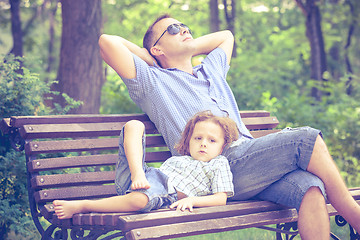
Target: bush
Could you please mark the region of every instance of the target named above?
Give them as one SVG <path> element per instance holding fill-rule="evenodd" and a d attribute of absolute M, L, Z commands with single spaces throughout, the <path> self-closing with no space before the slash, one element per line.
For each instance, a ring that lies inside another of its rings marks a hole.
<path fill-rule="evenodd" d="M 0 199 L 1 197 L 0 206 L 0 224 L 2 228 L 0 239 L 5 239 L 10 230 L 15 233 L 23 236 L 27 239 L 39 239 L 37 232 L 31 218 L 30 213 L 27 195 L 26 185 L 26 181 L 25 158 L 23 153 L 17 152 L 11 150 L 6 152 L 4 156 L 0 155 Z"/>
<path fill-rule="evenodd" d="M 130 113 L 140 113 L 142 112 L 140 108 L 136 106 L 136 105 L 131 99 L 128 92 L 125 84 L 117 74 L 109 74 L 105 83 L 102 89 L 102 96 L 101 101 L 100 113 L 105 114 L 116 114 L 123 113 L 121 114 Z"/>
<path fill-rule="evenodd" d="M 349 186 L 360 186 L 360 144 L 357 137 L 360 136 L 360 101 L 360 80 L 359 76 L 345 76 L 339 79 L 335 79 L 326 72 L 323 77 L 328 80 L 321 83 L 304 78 L 309 74 L 296 68 L 287 70 L 290 74 L 286 74 L 285 64 L 280 64 L 272 71 L 257 65 L 257 61 L 249 61 L 240 57 L 232 61 L 232 67 L 227 78 L 237 100 L 240 110 L 244 110 L 265 109 L 276 115 L 280 122 L 279 128 L 289 127 L 310 126 L 321 130 L 330 152 L 340 169 L 342 175 Z M 311 88 L 316 87 L 323 91 L 322 101 L 317 101 L 311 97 Z M 352 91 L 350 95 L 347 92 L 349 79 L 352 79 L 351 83 Z"/>
<path fill-rule="evenodd" d="M 272 112 L 275 112 L 283 127 L 290 126 L 290 127 L 309 126 L 319 129 L 322 131 L 330 152 L 340 169 L 342 175 L 349 186 L 360 186 L 360 144 L 357 137 L 360 136 L 360 103 L 358 100 L 360 97 L 360 78 L 352 75 L 352 95 L 347 95 L 347 82 L 350 76 L 346 76 L 338 80 L 330 79 L 324 83 L 322 87 L 318 86 L 324 93 L 320 102 L 314 100 L 310 95 L 311 88 L 318 83 L 309 80 L 303 90 L 296 87 L 291 87 L 291 93 L 280 99 L 271 96 L 269 91 L 264 92 L 261 99 L 262 101 L 261 105 L 266 109 Z"/>
<path fill-rule="evenodd" d="M 6 239 L 7 235 L 11 231 L 27 239 L 40 239 L 31 218 L 30 213 L 26 187 L 27 181 L 25 162 L 25 157 L 23 152 L 16 152 L 11 148 L 7 135 L 2 134 L 0 137 L 0 230 L 0 239 Z M 39 115 L 64 113 L 72 108 L 77 107 L 80 103 L 68 98 L 68 105 L 63 109 L 58 106 L 54 109 L 47 108 L 44 103 L 44 96 L 49 93 L 55 94 L 50 89 L 52 82 L 47 83 L 41 80 L 38 74 L 33 73 L 27 68 L 25 59 L 8 55 L 0 65 L 0 119 L 12 116 L 27 115 Z"/>

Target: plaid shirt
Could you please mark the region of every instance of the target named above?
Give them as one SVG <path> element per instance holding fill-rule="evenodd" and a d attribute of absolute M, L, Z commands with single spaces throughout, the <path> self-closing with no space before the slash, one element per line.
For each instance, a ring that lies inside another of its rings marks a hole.
<path fill-rule="evenodd" d="M 204 162 L 196 160 L 189 156 L 178 156 L 172 157 L 165 161 L 159 169 L 169 177 L 168 184 L 170 193 L 174 188 L 183 193 L 189 197 L 194 196 L 202 196 L 209 195 L 220 192 L 226 192 L 228 197 L 232 197 L 234 194 L 233 179 L 228 160 L 223 156 L 221 155 L 207 162 Z"/>

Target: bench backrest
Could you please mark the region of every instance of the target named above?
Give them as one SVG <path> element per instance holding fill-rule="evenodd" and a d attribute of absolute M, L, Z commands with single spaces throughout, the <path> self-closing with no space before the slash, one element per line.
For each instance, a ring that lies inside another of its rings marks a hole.
<path fill-rule="evenodd" d="M 129 120 L 136 119 L 145 123 L 147 136 L 146 141 L 146 162 L 162 162 L 171 156 L 162 137 L 147 116 L 143 114 L 130 114 L 128 115 L 78 115 L 13 117 L 2 121 L 2 130 L 7 123 L 14 129 L 18 129 L 21 136 L 25 143 L 25 149 L 27 165 L 27 170 L 29 174 L 29 195 L 33 202 L 31 207 L 42 213 L 45 218 L 49 218 L 47 208 L 54 199 L 88 199 L 108 197 L 116 194 L 114 185 L 115 165 L 117 161 L 118 139 L 121 128 Z M 265 111 L 244 111 L 240 113 L 246 126 L 251 130 L 254 137 L 259 137 L 278 130 L 273 130 L 278 124 L 278 120 Z"/>

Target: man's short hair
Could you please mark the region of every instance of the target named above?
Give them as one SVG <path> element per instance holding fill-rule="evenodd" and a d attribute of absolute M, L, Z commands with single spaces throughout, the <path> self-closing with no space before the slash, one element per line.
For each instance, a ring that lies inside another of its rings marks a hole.
<path fill-rule="evenodd" d="M 160 21 L 161 20 L 166 18 L 170 18 L 172 17 L 168 14 L 164 14 L 157 18 L 154 23 L 150 26 L 144 36 L 143 41 L 143 47 L 147 49 L 150 54 L 152 55 L 150 50 L 155 40 L 154 38 L 155 38 L 153 29 L 154 25 Z"/>

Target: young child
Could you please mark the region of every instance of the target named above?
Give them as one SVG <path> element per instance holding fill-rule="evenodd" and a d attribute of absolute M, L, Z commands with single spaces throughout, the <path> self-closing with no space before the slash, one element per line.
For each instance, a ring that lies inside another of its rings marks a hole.
<path fill-rule="evenodd" d="M 179 143 L 175 147 L 182 156 L 174 156 L 165 161 L 160 168 L 147 167 L 144 161 L 145 151 L 145 127 L 142 122 L 135 120 L 126 123 L 120 135 L 119 160 L 116 167 L 116 176 L 115 183 L 119 196 L 95 200 L 83 200 L 73 201 L 57 200 L 53 202 L 56 214 L 59 219 L 71 218 L 75 213 L 96 212 L 129 212 L 136 211 L 147 212 L 151 210 L 167 207 L 183 211 L 187 209 L 192 212 L 194 207 L 225 205 L 228 197 L 232 197 L 234 193 L 231 173 L 228 160 L 224 156 L 220 155 L 225 148 L 238 138 L 238 129 L 236 123 L 228 117 L 218 117 L 207 111 L 195 115 L 186 125 Z M 137 147 L 128 147 L 132 145 Z"/>

